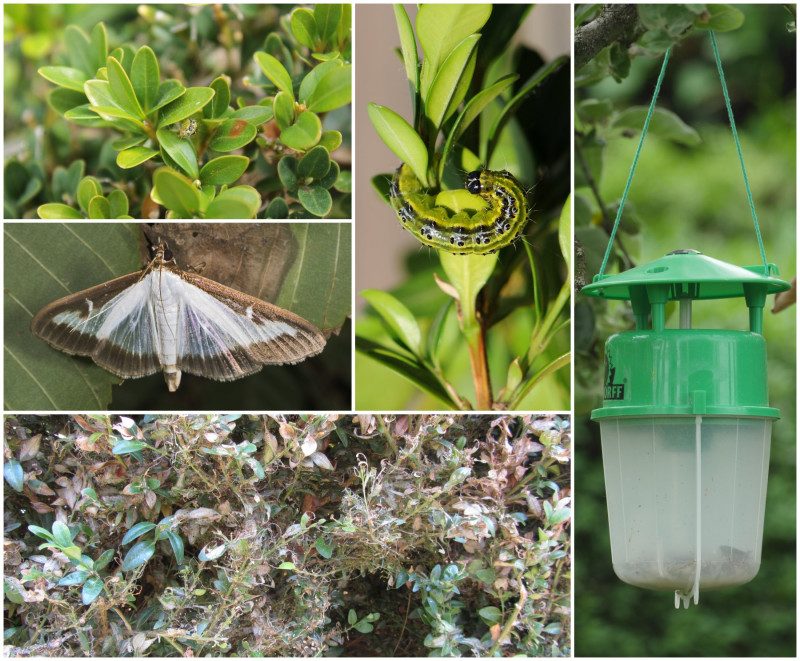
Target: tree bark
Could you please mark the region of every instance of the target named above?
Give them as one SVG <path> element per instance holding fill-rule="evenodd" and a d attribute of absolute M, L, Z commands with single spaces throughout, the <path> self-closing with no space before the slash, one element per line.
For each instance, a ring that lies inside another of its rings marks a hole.
<path fill-rule="evenodd" d="M 588 24 L 576 28 L 575 35 L 575 71 L 579 70 L 603 49 L 618 40 L 628 45 L 636 40 L 645 30 L 639 22 L 636 4 L 606 4 L 599 15 Z"/>

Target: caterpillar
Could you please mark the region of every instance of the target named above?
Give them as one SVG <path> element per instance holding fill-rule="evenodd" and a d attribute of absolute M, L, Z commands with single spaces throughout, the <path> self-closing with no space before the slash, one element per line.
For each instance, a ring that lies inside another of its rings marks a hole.
<path fill-rule="evenodd" d="M 178 133 L 178 136 L 183 139 L 189 138 L 196 133 L 197 129 L 197 122 L 194 118 L 190 118 L 183 121 L 180 126 Z"/>
<path fill-rule="evenodd" d="M 465 187 L 469 192 L 480 196 L 487 202 L 487 206 L 471 215 L 464 211 L 453 214 L 444 208 L 435 205 L 435 198 L 427 192 L 409 166 L 404 163 L 397 168 L 392 179 L 389 192 L 390 201 L 402 226 L 424 244 L 442 250 L 459 254 L 490 254 L 511 243 L 515 240 L 527 222 L 528 210 L 525 192 L 515 178 L 507 171 L 476 170 L 467 174 L 465 178 Z"/>

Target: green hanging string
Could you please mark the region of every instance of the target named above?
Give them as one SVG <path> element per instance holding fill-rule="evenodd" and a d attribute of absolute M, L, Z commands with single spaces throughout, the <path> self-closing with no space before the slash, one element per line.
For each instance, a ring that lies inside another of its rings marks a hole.
<path fill-rule="evenodd" d="M 668 49 L 665 54 L 662 66 L 647 115 L 645 121 L 624 191 L 621 200 L 603 261 L 597 278 L 602 277 L 608 260 L 610 255 L 615 236 L 621 219 L 624 206 L 632 181 L 647 130 L 654 111 L 656 102 L 665 73 L 671 49 Z"/>
<path fill-rule="evenodd" d="M 714 32 L 710 31 L 713 48 L 725 100 L 730 123 L 738 154 L 744 180 L 746 191 L 755 228 L 757 238 L 765 271 L 765 275 L 769 275 L 769 269 L 752 196 L 746 171 L 741 148 L 736 128 L 729 96 L 718 50 Z"/>
<path fill-rule="evenodd" d="M 646 133 L 655 108 L 656 101 L 660 90 L 670 53 L 670 48 L 665 54 L 662 66 L 643 128 L 623 194 L 619 206 L 606 251 L 597 279 L 603 276 L 619 224 Z M 710 31 L 713 49 L 719 74 L 730 123 L 738 154 L 755 229 L 761 255 L 764 264 L 765 274 L 769 275 L 769 268 L 759 227 L 754 204 L 744 163 L 743 156 L 736 128 L 729 96 L 723 72 L 714 32 Z"/>

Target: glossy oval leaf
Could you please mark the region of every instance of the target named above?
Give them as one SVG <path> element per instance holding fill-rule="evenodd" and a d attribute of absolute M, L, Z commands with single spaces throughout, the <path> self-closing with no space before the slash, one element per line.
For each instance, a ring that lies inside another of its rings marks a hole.
<path fill-rule="evenodd" d="M 155 523 L 147 521 L 143 521 L 133 525 L 127 532 L 122 539 L 120 543 L 124 545 L 134 540 L 153 529 L 157 526 Z"/>
<path fill-rule="evenodd" d="M 80 92 L 84 91 L 83 85 L 89 78 L 84 72 L 76 68 L 60 66 L 46 66 L 38 69 L 38 73 L 47 80 L 62 87 Z"/>
<path fill-rule="evenodd" d="M 86 217 L 76 209 L 67 205 L 59 203 L 48 203 L 38 207 L 37 213 L 41 219 L 52 219 L 56 220 L 67 219 L 83 219 Z"/>
<path fill-rule="evenodd" d="M 297 8 L 292 13 L 290 19 L 290 24 L 295 38 L 302 44 L 311 49 L 315 46 L 317 35 L 317 27 L 313 12 L 306 8 Z"/>
<path fill-rule="evenodd" d="M 186 92 L 186 88 L 176 80 L 172 79 L 160 83 L 157 96 L 150 109 L 150 113 L 160 108 L 182 96 Z"/>
<path fill-rule="evenodd" d="M 99 182 L 93 177 L 86 177 L 81 180 L 78 186 L 76 196 L 80 207 L 88 216 L 89 203 L 95 196 L 103 194 L 102 188 Z"/>
<path fill-rule="evenodd" d="M 81 584 L 88 579 L 91 575 L 88 571 L 78 570 L 69 574 L 58 581 L 58 586 L 69 586 Z"/>
<path fill-rule="evenodd" d="M 229 82 L 226 77 L 220 76 L 213 80 L 210 87 L 215 93 L 211 103 L 204 108 L 204 113 L 206 117 L 215 118 L 222 118 L 229 109 L 231 97 Z"/>
<path fill-rule="evenodd" d="M 308 151 L 301 159 L 298 165 L 297 172 L 298 176 L 304 178 L 320 179 L 327 174 L 331 166 L 331 161 L 327 149 L 321 146 L 317 146 Z"/>
<path fill-rule="evenodd" d="M 414 354 L 419 356 L 421 351 L 421 331 L 416 319 L 409 309 L 396 298 L 387 292 L 379 290 L 366 290 L 360 293 L 379 314 L 397 340 Z"/>
<path fill-rule="evenodd" d="M 124 559 L 122 565 L 122 571 L 131 571 L 145 564 L 155 554 L 155 542 L 151 541 L 143 541 L 137 543 L 129 550 Z"/>
<path fill-rule="evenodd" d="M 275 96 L 273 102 L 273 115 L 277 125 L 282 130 L 288 128 L 294 120 L 294 103 L 290 95 L 283 92 L 278 92 Z"/>
<path fill-rule="evenodd" d="M 302 206 L 308 211 L 318 217 L 323 217 L 330 213 L 332 206 L 332 199 L 330 193 L 325 187 L 318 185 L 312 185 L 308 186 L 301 186 L 298 190 L 298 198 Z"/>
<path fill-rule="evenodd" d="M 92 70 L 95 71 L 105 64 L 108 54 L 108 40 L 106 28 L 103 22 L 99 22 L 92 30 L 90 40 L 91 64 Z"/>
<path fill-rule="evenodd" d="M 145 113 L 154 105 L 158 96 L 160 80 L 160 71 L 158 61 L 152 49 L 147 46 L 142 46 L 137 52 L 133 60 L 131 71 L 131 80 L 136 97 Z"/>
<path fill-rule="evenodd" d="M 223 122 L 218 128 L 210 144 L 211 149 L 220 152 L 226 152 L 241 148 L 250 143 L 257 136 L 257 130 L 255 126 L 243 119 L 230 119 Z"/>
<path fill-rule="evenodd" d="M 94 602 L 101 593 L 105 584 L 102 579 L 97 576 L 90 578 L 85 582 L 83 586 L 81 598 L 84 605 L 88 605 Z"/>
<path fill-rule="evenodd" d="M 140 146 L 136 146 L 119 152 L 116 161 L 118 166 L 124 169 L 129 169 L 149 160 L 153 157 L 159 154 L 158 150 Z"/>
<path fill-rule="evenodd" d="M 480 35 L 475 34 L 468 37 L 458 44 L 446 59 L 439 70 L 431 86 L 425 102 L 425 114 L 437 130 L 455 111 L 465 96 L 474 71 L 476 51 Z"/>
<path fill-rule="evenodd" d="M 170 168 L 159 168 L 153 175 L 154 186 L 150 194 L 153 200 L 161 204 L 181 218 L 192 218 L 200 207 L 200 194 L 190 180 L 178 172 Z"/>
<path fill-rule="evenodd" d="M 287 219 L 289 212 L 288 206 L 286 202 L 283 198 L 275 198 L 269 203 L 265 217 L 268 219 Z"/>
<path fill-rule="evenodd" d="M 298 98 L 302 101 L 306 101 L 314 90 L 319 82 L 327 73 L 343 66 L 342 60 L 332 60 L 330 61 L 321 63 L 314 67 L 311 71 L 306 74 L 301 82 L 298 92 Z"/>
<path fill-rule="evenodd" d="M 197 157 L 193 144 L 190 140 L 180 138 L 177 134 L 172 131 L 160 128 L 157 132 L 157 138 L 163 151 L 167 153 L 172 160 L 193 180 L 199 178 L 199 169 Z"/>
<path fill-rule="evenodd" d="M 77 68 L 85 72 L 89 76 L 93 75 L 97 68 L 93 60 L 91 45 L 88 37 L 82 29 L 75 25 L 68 25 L 64 32 L 64 40 L 66 44 L 66 49 L 67 55 L 72 67 Z"/>
<path fill-rule="evenodd" d="M 316 3 L 314 9 L 314 16 L 317 28 L 318 35 L 323 42 L 329 42 L 337 32 L 342 17 L 343 9 L 343 5 L 334 3 Z"/>
<path fill-rule="evenodd" d="M 407 77 L 415 93 L 419 88 L 419 73 L 417 43 L 411 23 L 407 13 L 404 7 L 398 3 L 393 6 L 401 44 L 401 50 Z"/>
<path fill-rule="evenodd" d="M 215 94 L 214 90 L 208 87 L 192 87 L 187 89 L 184 93 L 173 101 L 167 104 L 160 113 L 158 126 L 162 128 L 187 118 L 196 112 L 200 111 L 207 104 L 211 101 Z"/>
<path fill-rule="evenodd" d="M 264 52 L 255 52 L 254 59 L 265 75 L 277 88 L 290 96 L 294 102 L 294 95 L 291 77 L 285 67 L 273 56 Z"/>
<path fill-rule="evenodd" d="M 244 174 L 250 162 L 246 156 L 238 155 L 228 155 L 219 157 L 211 160 L 202 167 L 199 173 L 199 179 L 203 185 L 214 185 L 218 186 L 231 184 Z"/>
<path fill-rule="evenodd" d="M 308 109 L 315 112 L 327 112 L 343 106 L 351 102 L 352 93 L 351 82 L 351 65 L 334 68 L 326 73 L 317 84 L 309 95 L 307 102 Z"/>
<path fill-rule="evenodd" d="M 341 132 L 334 130 L 324 130 L 320 139 L 319 145 L 326 149 L 329 153 L 332 152 L 342 144 L 342 136 Z"/>
<path fill-rule="evenodd" d="M 299 151 L 303 151 L 317 144 L 322 134 L 322 126 L 319 117 L 313 112 L 308 111 L 300 114 L 292 125 L 281 132 L 280 138 L 282 143 L 288 147 Z"/>
<path fill-rule="evenodd" d="M 261 198 L 257 191 L 249 186 L 239 186 L 224 191 L 218 195 L 209 205 L 204 215 L 206 219 L 228 219 L 255 218 L 261 204 Z"/>
<path fill-rule="evenodd" d="M 11 460 L 4 463 L 3 469 L 5 481 L 16 491 L 22 493 L 24 486 L 24 472 L 20 463 L 15 460 Z"/>
<path fill-rule="evenodd" d="M 120 62 L 110 56 L 107 60 L 108 81 L 111 93 L 117 102 L 118 106 L 132 115 L 143 119 L 145 116 L 144 112 L 134 91 L 132 83 Z"/>
<path fill-rule="evenodd" d="M 254 106 L 246 106 L 231 113 L 230 118 L 235 119 L 243 119 L 254 125 L 258 125 L 267 122 L 272 119 L 274 115 L 272 106 L 252 105 Z"/>
<path fill-rule="evenodd" d="M 298 168 L 299 162 L 294 156 L 286 156 L 280 160 L 277 168 L 279 177 L 285 188 L 290 191 L 296 190 L 298 185 Z"/>
<path fill-rule="evenodd" d="M 437 74 L 441 65 L 456 46 L 465 38 L 479 31 L 489 18 L 492 8 L 490 4 L 460 4 L 425 4 L 421 6 L 416 18 L 417 36 L 424 54 L 420 83 L 421 95 L 425 98 L 431 85 Z"/>
<path fill-rule="evenodd" d="M 424 186 L 429 187 L 427 174 L 428 162 L 428 152 L 422 139 L 407 121 L 389 108 L 371 102 L 368 106 L 368 113 L 374 127 L 383 141 L 398 157 L 401 161 L 409 165 Z"/>

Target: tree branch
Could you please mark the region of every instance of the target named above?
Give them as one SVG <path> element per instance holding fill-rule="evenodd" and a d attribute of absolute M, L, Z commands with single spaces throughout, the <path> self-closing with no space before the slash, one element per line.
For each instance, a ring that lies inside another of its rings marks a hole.
<path fill-rule="evenodd" d="M 635 41 L 646 29 L 639 23 L 637 7 L 631 4 L 606 4 L 597 18 L 585 25 L 576 28 L 575 35 L 575 70 L 578 71 L 603 49 L 616 41 L 629 45 Z"/>

